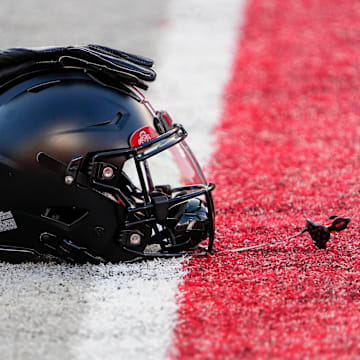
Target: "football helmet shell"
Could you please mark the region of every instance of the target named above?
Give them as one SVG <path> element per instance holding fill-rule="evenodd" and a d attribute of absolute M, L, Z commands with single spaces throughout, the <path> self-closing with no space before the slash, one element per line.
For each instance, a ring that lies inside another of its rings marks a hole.
<path fill-rule="evenodd" d="M 208 240 L 208 250 L 211 250 L 214 233 L 214 211 L 211 191 L 215 185 L 207 183 L 199 165 L 184 139 L 188 135 L 182 126 L 174 123 L 166 112 L 154 110 L 141 94 L 132 86 L 120 81 L 119 87 L 94 72 L 84 71 L 84 66 L 71 66 L 44 68 L 7 81 L 0 95 L 0 258 L 11 261 L 19 261 L 45 254 L 49 254 L 75 262 L 115 262 L 147 257 L 179 255 L 197 248 L 203 240 Z"/>

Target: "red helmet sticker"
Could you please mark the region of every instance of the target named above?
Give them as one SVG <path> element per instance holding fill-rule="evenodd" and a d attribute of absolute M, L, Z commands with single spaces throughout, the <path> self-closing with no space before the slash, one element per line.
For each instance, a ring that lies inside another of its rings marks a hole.
<path fill-rule="evenodd" d="M 137 131 L 133 133 L 130 139 L 130 146 L 132 147 L 136 147 L 141 145 L 157 137 L 158 135 L 156 131 L 152 128 L 148 126 L 147 126 L 137 130 Z"/>

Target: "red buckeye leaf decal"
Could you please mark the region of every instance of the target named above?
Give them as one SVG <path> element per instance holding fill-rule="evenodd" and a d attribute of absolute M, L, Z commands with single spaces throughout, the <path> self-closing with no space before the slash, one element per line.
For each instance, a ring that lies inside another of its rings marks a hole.
<path fill-rule="evenodd" d="M 143 144 L 150 141 L 158 136 L 157 132 L 152 128 L 150 126 L 146 126 L 144 127 L 139 129 L 135 132 L 132 135 L 130 139 L 130 146 L 134 148 Z"/>

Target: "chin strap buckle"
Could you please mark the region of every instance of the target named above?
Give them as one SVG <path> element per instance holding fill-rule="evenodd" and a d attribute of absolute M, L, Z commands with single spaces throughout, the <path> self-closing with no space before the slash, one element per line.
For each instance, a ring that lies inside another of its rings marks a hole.
<path fill-rule="evenodd" d="M 339 232 L 346 229 L 348 225 L 352 218 L 346 217 L 340 217 L 335 215 L 331 215 L 327 220 L 329 222 L 325 225 L 318 224 L 309 219 L 306 220 L 306 228 L 310 235 L 316 247 L 320 249 L 325 249 L 326 245 L 330 238 L 330 234 L 334 232 Z"/>

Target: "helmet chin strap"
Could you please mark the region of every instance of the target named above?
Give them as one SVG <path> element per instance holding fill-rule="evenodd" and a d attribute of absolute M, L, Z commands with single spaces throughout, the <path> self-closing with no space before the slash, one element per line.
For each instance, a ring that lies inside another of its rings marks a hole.
<path fill-rule="evenodd" d="M 327 243 L 330 239 L 330 234 L 335 232 L 339 232 L 346 229 L 351 219 L 350 217 L 341 217 L 333 215 L 327 219 L 327 223 L 324 225 L 318 224 L 309 219 L 306 220 L 306 227 L 296 234 L 288 237 L 280 241 L 267 243 L 234 249 L 226 250 L 222 251 L 218 251 L 217 254 L 222 253 L 242 252 L 256 249 L 280 244 L 297 237 L 306 232 L 310 234 L 315 246 L 320 249 L 325 249 Z"/>

